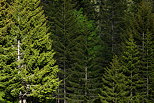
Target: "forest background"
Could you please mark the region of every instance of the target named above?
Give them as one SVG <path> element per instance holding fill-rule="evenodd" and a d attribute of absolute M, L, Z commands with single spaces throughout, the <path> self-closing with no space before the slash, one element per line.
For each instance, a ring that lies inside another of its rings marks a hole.
<path fill-rule="evenodd" d="M 0 0 L 0 102 L 3 103 L 60 103 L 154 103 L 154 0 Z"/>

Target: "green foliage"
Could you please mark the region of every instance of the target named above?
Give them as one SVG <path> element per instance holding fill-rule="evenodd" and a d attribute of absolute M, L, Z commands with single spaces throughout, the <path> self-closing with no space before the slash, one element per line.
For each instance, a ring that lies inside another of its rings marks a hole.
<path fill-rule="evenodd" d="M 15 56 L 16 55 L 15 50 L 17 50 L 13 47 L 12 43 L 14 40 L 12 39 L 14 39 L 12 35 L 9 35 L 10 26 L 12 23 L 12 22 L 9 17 L 9 13 L 8 8 L 9 5 L 6 0 L 1 0 L 0 3 L 0 16 L 1 14 L 0 19 L 0 90 L 4 92 L 5 91 L 3 91 L 6 85 L 9 81 L 8 81 L 12 76 L 11 77 L 10 72 L 11 72 L 13 68 L 14 69 L 16 65 L 15 64 L 16 59 Z M 13 101 L 14 100 L 9 97 L 9 100 Z M 3 73 L 4 71 L 5 73 L 5 74 Z M 1 83 L 4 82 L 6 83 Z"/>
<path fill-rule="evenodd" d="M 143 98 L 144 98 L 140 92 L 140 87 L 142 87 L 143 80 L 141 79 L 140 78 L 140 69 L 139 67 L 141 63 L 139 54 L 139 50 L 137 46 L 134 41 L 133 37 L 130 33 L 129 36 L 129 37 L 125 44 L 125 46 L 123 54 L 120 61 L 121 61 L 122 65 L 125 67 L 123 71 L 127 78 L 128 84 L 127 83 L 128 87 L 129 95 L 128 93 L 129 100 L 127 101 L 130 101 L 132 103 L 140 103 Z"/>
<path fill-rule="evenodd" d="M 142 79 L 144 82 L 142 84 L 142 88 L 140 88 L 140 90 L 144 96 L 144 100 L 142 101 L 151 102 L 147 100 L 150 100 L 152 93 L 151 95 L 152 90 L 151 87 L 152 78 L 151 74 L 153 70 L 152 71 L 153 59 L 153 49 L 154 49 L 152 45 L 153 45 L 153 41 L 154 39 L 152 35 L 154 34 L 154 16 L 152 12 L 153 7 L 152 6 L 152 1 L 149 1 L 143 0 L 137 3 L 132 4 L 132 11 L 130 13 L 131 16 L 128 27 L 128 32 L 132 34 L 133 34 L 134 39 L 139 49 L 140 61 L 141 61 L 140 68 L 140 75 Z"/>
<path fill-rule="evenodd" d="M 81 91 L 76 95 L 80 95 L 81 98 L 80 101 L 86 103 L 90 103 L 94 102 L 94 100 L 98 98 L 97 94 L 98 94 L 101 83 L 100 84 L 101 79 L 101 75 L 100 75 L 102 71 L 101 70 L 102 58 L 99 57 L 103 54 L 101 54 L 101 50 L 103 50 L 103 48 L 101 45 L 101 40 L 98 34 L 96 34 L 96 30 L 94 24 L 85 17 L 87 16 L 83 16 L 81 11 L 76 11 L 75 13 L 77 16 L 78 26 L 81 33 L 80 34 L 81 38 L 77 41 L 76 42 L 77 44 L 75 45 L 77 48 L 75 52 L 76 52 L 73 56 L 73 57 L 76 61 L 75 62 L 76 64 L 72 67 L 76 67 L 76 69 L 73 69 L 74 76 L 72 75 L 70 80 L 74 82 L 71 84 L 70 84 L 72 89 L 76 91 L 80 90 L 74 84 L 75 83 L 76 83 L 81 86 L 83 86 L 81 89 Z M 72 93 L 73 95 L 71 96 L 77 100 L 78 99 L 74 93 Z M 77 76 L 79 79 L 80 81 L 77 80 Z M 83 56 L 78 56 L 81 55 Z M 75 89 L 74 88 L 74 85 L 75 87 Z M 82 93 L 82 97 L 81 95 Z M 77 102 L 79 102 L 78 100 Z M 78 76 L 77 75 L 78 73 Z M 80 74 L 82 75 L 79 75 Z"/>
<path fill-rule="evenodd" d="M 152 103 L 154 96 L 154 36 L 154 2 L 151 0 L 0 0 L 0 92 L 1 102 L 8 100 L 12 102 L 16 102 L 20 99 L 26 98 L 28 103 L 43 103 L 54 102 L 85 103 L 111 103 L 124 103 L 128 102 L 133 103 Z M 58 73 L 59 80 L 57 77 Z"/>
<path fill-rule="evenodd" d="M 53 45 L 56 52 L 55 59 L 56 57 L 57 63 L 61 69 L 59 76 L 63 82 L 61 82 L 61 85 L 57 92 L 58 92 L 57 96 L 57 100 L 64 98 L 68 100 L 70 102 L 80 102 L 82 101 L 87 102 L 91 102 L 95 99 L 96 99 L 99 88 L 100 74 L 102 58 L 100 58 L 101 51 L 100 50 L 104 47 L 101 47 L 100 42 L 101 41 L 95 30 L 94 24 L 92 21 L 88 21 L 86 16 L 83 15 L 83 11 L 81 9 L 77 11 L 73 9 L 75 5 L 70 1 L 61 1 L 57 2 L 51 3 L 45 5 L 46 9 L 45 11 L 47 16 L 48 16 L 49 22 L 48 24 L 53 28 L 52 31 L 55 35 L 54 36 L 54 45 Z M 57 10 L 58 7 L 58 12 Z"/>
<path fill-rule="evenodd" d="M 83 51 L 80 52 L 78 51 L 82 49 L 80 48 L 81 38 L 83 41 L 84 37 L 83 39 L 84 36 L 80 36 L 83 31 L 83 29 L 81 30 L 80 31 L 81 27 L 79 29 L 80 22 L 76 22 L 82 18 L 78 18 L 77 20 L 78 13 L 77 15 L 73 8 L 73 3 L 72 5 L 71 1 L 65 0 L 60 0 L 60 1 L 52 3 L 46 4 L 46 7 L 48 7 L 45 12 L 48 17 L 49 21 L 49 25 L 53 28 L 52 32 L 56 35 L 53 36 L 54 38 L 53 46 L 55 51 L 56 51 L 55 59 L 57 60 L 57 65 L 58 63 L 59 67 L 61 70 L 59 74 L 59 78 L 64 81 L 62 81 L 60 86 L 57 92 L 58 92 L 57 97 L 58 100 L 62 101 L 64 101 L 59 99 L 64 99 L 65 101 L 67 97 L 68 99 L 68 89 L 69 83 L 71 78 L 74 73 L 73 72 L 76 68 L 75 64 L 81 66 L 78 64 L 79 60 L 81 61 L 81 65 L 83 65 L 85 63 L 80 60 L 86 56 L 83 56 Z M 81 78 L 82 76 L 80 77 L 80 73 L 78 73 L 79 77 L 78 79 Z M 79 58 L 75 58 L 73 58 L 77 56 L 78 55 L 78 57 Z M 47 11 L 49 10 L 52 10 L 52 12 Z M 83 28 L 85 27 L 83 26 L 82 26 Z M 79 53 L 79 56 L 78 54 L 76 53 Z M 77 72 L 77 71 L 78 70 L 74 71 Z M 78 88 L 79 90 L 79 85 Z M 58 11 L 57 9 L 58 7 Z M 82 46 L 84 46 L 83 44 Z M 67 96 L 66 94 L 67 92 Z"/>
<path fill-rule="evenodd" d="M 128 85 L 127 85 L 128 83 L 127 78 L 124 74 L 123 71 L 125 68 L 125 66 L 121 65 L 121 64 L 117 56 L 114 56 L 112 61 L 109 67 L 106 68 L 106 71 L 102 78 L 103 84 L 101 91 L 100 98 L 102 103 L 112 103 L 110 102 L 117 103 L 126 103 L 124 102 L 128 101 L 127 94 L 128 96 Z"/>
<path fill-rule="evenodd" d="M 127 0 L 99 0 L 101 1 L 97 3 L 99 4 L 98 6 L 100 7 L 98 15 L 98 25 L 101 37 L 102 37 L 102 39 L 107 46 L 106 51 L 110 54 L 105 54 L 109 56 L 107 56 L 106 60 L 110 61 L 112 59 L 112 55 L 115 54 L 117 55 L 120 54 L 121 50 L 121 45 L 122 41 L 123 31 L 125 28 L 125 23 L 124 18 L 126 13 L 127 7 Z"/>
<path fill-rule="evenodd" d="M 96 17 L 97 14 L 95 10 L 95 5 L 94 7 L 95 3 L 95 2 L 88 0 L 71 0 L 76 4 L 75 8 L 78 10 L 82 9 L 83 13 L 84 16 L 85 14 L 88 18 L 88 20 L 95 20 L 97 16 Z"/>
<path fill-rule="evenodd" d="M 9 14 L 10 16 L 5 18 L 12 21 L 12 23 L 9 29 L 6 33 L 8 34 L 6 36 L 5 34 L 1 32 L 4 36 L 2 36 L 3 40 L 1 43 L 2 50 L 1 50 L 3 58 L 1 60 L 0 58 L 1 64 L 1 68 L 2 68 L 0 76 L 1 76 L 1 81 L 3 85 L 6 100 L 7 99 L 13 101 L 13 99 L 18 99 L 19 93 L 26 94 L 24 95 L 28 97 L 26 98 L 33 97 L 38 98 L 41 100 L 53 99 L 53 97 L 52 93 L 56 90 L 59 83 L 56 75 L 58 71 L 58 67 L 59 66 L 55 65 L 55 61 L 53 57 L 55 53 L 52 49 L 52 44 L 51 35 L 53 35 L 48 32 L 48 28 L 46 25 L 46 19 L 43 13 L 42 7 L 38 6 L 40 5 L 40 1 L 39 0 L 35 0 L 31 1 L 27 0 L 21 1 L 23 0 L 14 0 L 9 8 Z M 17 49 L 19 50 L 20 48 L 20 59 L 17 60 Z M 18 44 L 19 48 L 16 48 Z"/>

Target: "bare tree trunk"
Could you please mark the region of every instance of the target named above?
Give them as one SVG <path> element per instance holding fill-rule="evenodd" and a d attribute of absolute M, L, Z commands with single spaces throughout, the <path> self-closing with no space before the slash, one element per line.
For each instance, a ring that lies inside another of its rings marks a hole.
<path fill-rule="evenodd" d="M 66 101 L 66 64 L 64 60 L 64 103 L 68 103 Z M 66 1 L 64 0 L 64 4 L 63 9 L 65 13 L 66 7 Z M 64 34 L 66 37 L 66 32 L 65 23 L 64 21 Z M 64 13 L 63 12 L 64 15 L 63 16 L 65 21 L 66 18 Z M 65 57 L 65 53 L 66 49 L 65 47 L 64 53 L 64 57 Z M 66 41 L 64 41 L 65 44 L 64 45 L 66 46 Z"/>
<path fill-rule="evenodd" d="M 115 92 L 114 89 L 115 89 L 114 85 L 115 87 L 115 83 L 113 81 L 113 88 L 112 86 L 113 92 Z M 115 103 L 116 99 L 115 101 L 115 98 L 111 101 L 114 103 Z M 115 97 L 115 95 L 113 96 Z"/>
<path fill-rule="evenodd" d="M 20 53 L 21 55 L 20 50 L 20 40 L 16 41 L 18 42 L 17 47 L 18 47 L 17 52 L 18 50 L 18 58 L 17 59 L 19 63 L 20 59 Z M 18 65 L 18 69 L 20 69 L 20 65 Z"/>
<path fill-rule="evenodd" d="M 22 103 L 22 99 L 21 100 L 20 98 L 19 103 Z"/>
<path fill-rule="evenodd" d="M 148 77 L 149 71 L 148 62 L 147 58 L 145 61 L 144 59 L 144 63 L 146 60 L 146 64 L 143 65 L 145 65 L 147 70 L 146 71 L 146 94 L 148 98 L 149 92 L 149 75 Z M 145 46 L 146 46 L 145 43 L 145 33 L 142 34 L 142 40 L 143 38 L 142 43 L 142 49 L 143 53 L 146 53 L 148 57 L 148 51 L 146 51 Z M 142 57 L 145 58 L 145 57 L 146 56 Z"/>
<path fill-rule="evenodd" d="M 146 57 L 147 55 L 146 62 L 146 70 L 147 68 L 146 73 L 147 71 L 146 75 L 147 73 L 146 78 L 146 85 L 147 83 L 146 87 L 146 91 L 147 89 L 146 94 L 148 98 L 149 94 L 149 48 L 146 46 L 149 46 L 149 40 L 148 42 L 149 38 L 147 36 L 146 44 L 142 46 L 145 46 L 146 48 Z M 143 32 L 143 37 L 145 40 L 145 34 Z"/>
<path fill-rule="evenodd" d="M 23 101 L 23 103 L 27 103 L 26 100 L 26 98 L 24 98 Z"/>
<path fill-rule="evenodd" d="M 133 97 L 132 89 L 132 82 L 131 84 L 131 91 L 129 92 L 131 92 L 130 96 L 131 98 L 130 99 L 131 103 L 132 103 L 132 95 Z M 132 69 L 131 71 L 131 83 L 132 81 L 133 83 L 132 76 Z"/>
<path fill-rule="evenodd" d="M 17 56 L 18 63 L 20 60 L 20 40 L 17 40 L 18 44 L 17 45 L 18 49 L 17 47 L 18 54 L 18 58 Z M 22 92 L 20 90 L 19 97 L 19 103 L 22 103 Z M 20 69 L 20 65 L 18 65 L 18 69 Z M 20 72 L 20 70 L 18 70 L 18 75 Z"/>
<path fill-rule="evenodd" d="M 20 61 L 21 57 L 20 46 L 21 42 L 20 44 L 20 40 L 17 40 L 18 44 L 17 45 L 18 49 L 17 47 L 18 55 L 17 59 L 19 63 Z M 26 98 L 23 98 L 23 95 L 21 91 L 20 90 L 19 99 L 19 103 L 27 103 L 26 100 Z M 21 65 L 19 64 L 18 67 L 19 71 L 18 69 L 18 75 L 20 72 Z"/>
<path fill-rule="evenodd" d="M 66 74 L 65 62 L 64 63 L 64 103 L 68 103 L 66 101 L 66 75 L 65 72 Z"/>
<path fill-rule="evenodd" d="M 22 99 L 21 100 L 20 98 L 19 103 L 22 103 Z"/>
<path fill-rule="evenodd" d="M 85 88 L 87 88 L 87 82 L 88 76 L 87 71 L 87 67 L 85 67 Z M 87 96 L 87 90 L 85 90 L 85 96 Z"/>
<path fill-rule="evenodd" d="M 61 97 L 59 95 L 60 91 L 59 90 L 60 88 L 58 86 L 58 90 L 57 101 L 56 103 L 60 103 L 59 97 Z"/>

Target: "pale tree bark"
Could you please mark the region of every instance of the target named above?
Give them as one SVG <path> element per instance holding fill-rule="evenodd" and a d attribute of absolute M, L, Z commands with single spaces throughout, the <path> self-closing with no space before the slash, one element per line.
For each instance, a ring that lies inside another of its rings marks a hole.
<path fill-rule="evenodd" d="M 88 75 L 88 71 L 86 66 L 85 69 L 85 86 L 87 89 L 87 85 Z M 87 90 L 85 90 L 85 96 L 87 96 Z"/>
<path fill-rule="evenodd" d="M 64 59 L 64 103 L 67 103 L 66 98 L 66 64 Z M 64 4 L 63 9 L 65 13 L 66 10 L 66 1 L 64 0 Z M 66 35 L 66 26 L 65 25 L 66 25 L 64 21 L 64 35 L 65 37 Z M 66 48 L 64 48 L 64 56 L 65 58 L 65 54 Z M 64 13 L 63 12 L 64 15 L 63 16 L 65 21 L 66 17 Z M 66 46 L 66 41 L 64 41 L 64 45 Z"/>
<path fill-rule="evenodd" d="M 19 63 L 20 61 L 21 59 L 21 55 L 20 48 L 21 48 L 20 44 L 21 44 L 20 40 L 17 40 L 18 44 L 17 45 L 18 49 L 17 47 L 18 55 L 17 59 Z M 19 103 L 27 103 L 26 98 L 23 97 L 25 97 L 21 91 L 20 90 L 19 97 Z M 19 64 L 18 67 L 19 71 L 18 72 L 18 75 L 21 71 L 20 72 L 21 65 Z"/>
<path fill-rule="evenodd" d="M 65 72 L 66 74 L 65 62 L 64 60 L 64 103 L 68 103 L 66 101 L 66 75 Z"/>
<path fill-rule="evenodd" d="M 18 48 L 17 49 L 18 55 L 17 59 L 19 63 L 20 59 L 20 40 L 16 41 L 18 42 L 17 46 Z M 22 103 L 22 92 L 20 90 L 19 97 L 19 103 Z M 20 69 L 20 63 L 18 66 L 18 69 Z M 20 72 L 20 70 L 18 70 L 18 75 Z"/>
<path fill-rule="evenodd" d="M 21 57 L 20 48 L 20 40 L 16 41 L 18 42 L 17 47 L 18 47 L 17 52 L 18 50 L 18 58 L 17 56 L 18 63 L 20 60 L 20 55 Z M 18 65 L 18 69 L 20 69 L 20 65 Z"/>
<path fill-rule="evenodd" d="M 149 76 L 149 71 L 148 60 L 143 60 L 146 61 L 146 65 L 145 63 L 146 69 L 146 94 L 148 98 L 149 92 L 149 78 L 148 74 Z M 143 31 L 142 36 L 142 50 L 144 54 L 145 52 L 147 57 L 148 56 L 148 52 L 145 47 L 146 45 L 145 37 L 145 33 Z M 143 55 L 143 58 L 145 58 L 145 55 Z"/>
<path fill-rule="evenodd" d="M 23 100 L 23 103 L 27 103 L 25 97 Z"/>

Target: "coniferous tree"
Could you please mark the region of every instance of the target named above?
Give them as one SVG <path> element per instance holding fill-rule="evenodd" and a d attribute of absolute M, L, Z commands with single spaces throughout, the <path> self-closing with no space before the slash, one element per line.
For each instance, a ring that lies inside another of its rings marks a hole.
<path fill-rule="evenodd" d="M 102 72 L 101 68 L 102 58 L 99 56 L 103 55 L 101 54 L 101 50 L 103 49 L 101 46 L 101 41 L 100 37 L 96 33 L 95 27 L 93 23 L 86 18 L 86 16 L 83 16 L 81 11 L 76 11 L 78 24 L 79 25 L 80 35 L 77 40 L 76 42 L 77 44 L 74 43 L 74 45 L 76 49 L 74 53 L 72 52 L 73 57 L 75 60 L 76 65 L 72 66 L 77 68 L 72 71 L 70 68 L 72 75 L 70 81 L 72 82 L 69 88 L 70 88 L 76 92 L 77 92 L 76 94 L 80 96 L 81 98 L 76 97 L 76 95 L 73 95 L 76 93 L 71 93 L 73 94 L 72 97 L 76 100 L 80 100 L 75 102 L 80 103 L 92 103 L 98 98 L 97 94 L 98 94 L 101 83 L 100 82 L 101 79 L 99 78 L 101 77 L 100 73 Z M 75 83 L 78 85 L 83 86 L 82 88 L 76 87 L 74 90 Z M 78 74 L 79 76 L 78 77 L 80 81 L 79 82 L 76 78 Z M 82 90 L 79 92 L 77 91 L 81 90 L 80 89 Z M 73 99 L 72 100 L 72 102 L 74 102 Z M 81 57 L 79 56 L 80 54 L 81 56 Z M 80 73 L 82 75 L 79 75 Z M 74 72 L 74 77 L 73 75 Z"/>
<path fill-rule="evenodd" d="M 72 69 L 72 66 L 74 62 L 71 59 L 71 53 L 74 51 L 72 50 L 75 46 L 74 45 L 74 41 L 77 37 L 78 35 L 77 33 L 79 30 L 77 26 L 76 17 L 73 12 L 74 11 L 72 3 L 70 0 L 60 0 L 55 2 L 53 2 L 55 3 L 50 5 L 53 5 L 53 8 L 49 7 L 54 10 L 53 11 L 54 14 L 53 15 L 49 14 L 50 12 L 46 12 L 49 13 L 47 14 L 50 19 L 50 26 L 52 26 L 54 35 L 54 42 L 53 40 L 54 45 L 54 49 L 57 53 L 56 52 L 55 59 L 57 60 L 57 64 L 59 65 L 60 70 L 59 77 L 62 81 L 60 86 L 57 92 L 58 103 L 60 100 L 61 102 L 64 101 L 64 103 L 66 103 L 66 102 L 68 95 L 67 87 L 68 85 L 68 75 L 72 73 L 69 72 L 69 69 Z"/>
<path fill-rule="evenodd" d="M 104 74 L 102 79 L 103 85 L 101 89 L 101 91 L 100 98 L 102 103 L 124 103 L 128 101 L 127 95 L 128 93 L 128 88 L 127 83 L 128 85 L 127 78 L 124 74 L 124 69 L 126 69 L 125 66 L 121 65 L 121 64 L 117 56 L 114 56 L 112 61 L 109 67 L 106 68 L 106 70 L 105 74 Z"/>
<path fill-rule="evenodd" d="M 80 44 L 80 40 L 78 39 L 81 39 L 80 35 L 79 31 L 80 32 L 77 22 L 76 14 L 75 14 L 74 6 L 71 0 L 60 0 L 53 2 L 47 1 L 48 3 L 49 4 L 45 3 L 46 8 L 45 10 L 47 17 L 48 15 L 49 22 L 48 24 L 53 28 L 52 32 L 56 35 L 52 36 L 54 37 L 54 49 L 57 53 L 56 52 L 55 59 L 56 59 L 60 69 L 59 78 L 62 80 L 59 88 L 57 91 L 57 102 L 64 102 L 66 103 L 66 101 L 68 98 L 68 88 L 69 75 L 71 75 L 74 73 L 70 71 L 72 70 L 75 63 L 74 57 L 72 57 L 73 55 L 75 56 L 78 54 L 74 54 L 80 49 L 80 45 L 78 49 L 77 46 L 78 45 Z M 76 41 L 79 40 L 79 43 Z M 78 60 L 77 63 L 75 64 L 78 64 Z M 51 9 L 52 11 L 52 12 L 50 11 Z M 81 55 L 83 54 L 81 53 L 80 53 Z M 80 75 L 80 73 L 77 74 Z M 83 57 L 85 57 L 84 55 Z M 81 57 L 80 59 L 82 59 Z"/>
<path fill-rule="evenodd" d="M 139 72 L 140 70 L 139 66 L 141 65 L 139 53 L 139 50 L 137 46 L 134 41 L 133 37 L 130 33 L 129 36 L 129 37 L 125 44 L 123 53 L 120 62 L 121 60 L 121 64 L 125 67 L 124 70 L 124 74 L 126 77 L 128 82 L 127 86 L 128 84 L 128 92 L 129 90 L 128 96 L 129 100 L 127 100 L 131 103 L 140 103 L 143 98 L 142 93 L 141 95 L 139 88 L 140 90 L 141 85 L 143 82 L 144 81 L 140 80 L 140 76 Z"/>
<path fill-rule="evenodd" d="M 121 44 L 122 40 L 121 39 L 122 33 L 124 29 L 124 20 L 125 12 L 127 9 L 127 0 L 99 0 L 99 3 L 97 3 L 101 6 L 99 6 L 99 10 L 98 25 L 100 29 L 100 34 L 102 38 L 106 44 L 108 49 L 107 48 L 109 55 L 111 61 L 112 55 L 110 57 L 110 54 L 116 54 L 118 55 L 120 53 L 121 49 Z"/>
<path fill-rule="evenodd" d="M 82 9 L 83 10 L 83 14 L 87 16 L 88 18 L 88 20 L 96 20 L 96 16 L 97 18 L 96 13 L 95 2 L 94 1 L 86 0 L 73 0 L 74 3 L 75 1 L 76 6 L 74 7 L 78 10 Z"/>
<path fill-rule="evenodd" d="M 56 89 L 59 83 L 56 75 L 58 71 L 58 67 L 55 65 L 55 61 L 53 58 L 54 54 L 55 54 L 53 50 L 52 51 L 52 46 L 51 33 L 48 32 L 48 28 L 46 25 L 46 19 L 43 13 L 42 7 L 40 7 L 40 0 L 31 0 L 33 1 L 25 0 L 14 0 L 9 8 L 9 13 L 11 16 L 5 19 L 9 19 L 13 22 L 10 27 L 8 31 L 6 31 L 7 35 L 6 35 L 2 32 L 2 37 L 4 38 L 1 44 L 2 46 L 2 52 L 4 56 L 2 57 L 10 57 L 5 59 L 5 62 L 3 59 L 2 66 L 1 74 L 0 76 L 3 77 L 1 81 L 4 86 L 5 98 L 12 101 L 10 98 L 14 98 L 14 99 L 18 100 L 19 97 L 20 102 L 33 101 L 33 97 L 37 98 L 39 99 L 33 102 L 37 102 L 40 100 L 44 101 L 49 99 L 53 99 L 53 94 L 52 94 Z M 7 50 L 3 48 L 8 47 L 9 47 Z M 6 53 L 6 50 L 10 51 Z"/>
<path fill-rule="evenodd" d="M 48 15 L 49 22 L 48 24 L 53 28 L 52 31 L 55 35 L 54 38 L 54 44 L 55 44 L 54 48 L 57 53 L 55 56 L 57 63 L 60 67 L 61 71 L 62 72 L 58 74 L 62 81 L 61 85 L 57 91 L 57 102 L 61 102 L 63 101 L 59 99 L 67 99 L 64 101 L 73 102 L 88 102 L 88 103 L 93 101 L 97 98 L 97 94 L 100 83 L 99 82 L 101 76 L 99 76 L 99 72 L 101 69 L 100 65 L 102 61 L 100 56 L 102 47 L 101 48 L 100 41 L 101 41 L 99 35 L 96 34 L 96 31 L 92 21 L 88 21 L 87 17 L 82 15 L 83 14 L 82 10 L 80 10 L 76 11 L 74 7 L 75 5 L 70 1 L 66 1 L 60 0 L 62 1 L 54 2 L 48 2 L 48 4 L 44 4 L 46 8 L 45 10 L 47 17 Z"/>
<path fill-rule="evenodd" d="M 13 41 L 13 36 L 8 34 L 10 33 L 8 32 L 11 24 L 12 24 L 11 20 L 7 17 L 9 17 L 8 5 L 9 6 L 8 2 L 5 0 L 1 0 L 0 3 L 0 81 L 4 82 L 8 80 L 11 76 L 10 74 L 11 70 L 15 67 L 14 63 L 16 60 L 15 56 L 15 52 L 13 51 L 17 50 L 13 47 L 12 43 L 14 40 Z M 0 83 L 0 89 L 3 93 L 4 91 L 5 85 L 6 84 Z M 4 92 L 9 96 L 7 98 L 12 101 L 15 101 L 14 97 L 13 99 L 12 97 L 8 92 Z M 5 76 L 3 76 L 3 72 L 1 71 L 5 71 L 7 75 L 7 77 Z"/>
<path fill-rule="evenodd" d="M 152 1 L 151 1 L 141 0 L 143 1 L 134 2 L 136 3 L 132 4 L 131 18 L 129 22 L 130 24 L 128 28 L 129 30 L 134 36 L 133 36 L 136 43 L 139 48 L 140 54 L 139 52 L 141 61 L 140 68 L 140 75 L 144 82 L 143 82 L 142 86 L 141 91 L 144 96 L 144 102 L 149 102 L 152 90 L 151 89 L 151 84 L 152 80 L 151 79 L 152 65 L 154 61 L 153 60 L 153 41 L 154 40 L 153 36 L 154 32 L 154 27 L 153 29 L 154 22 L 152 10 Z"/>

